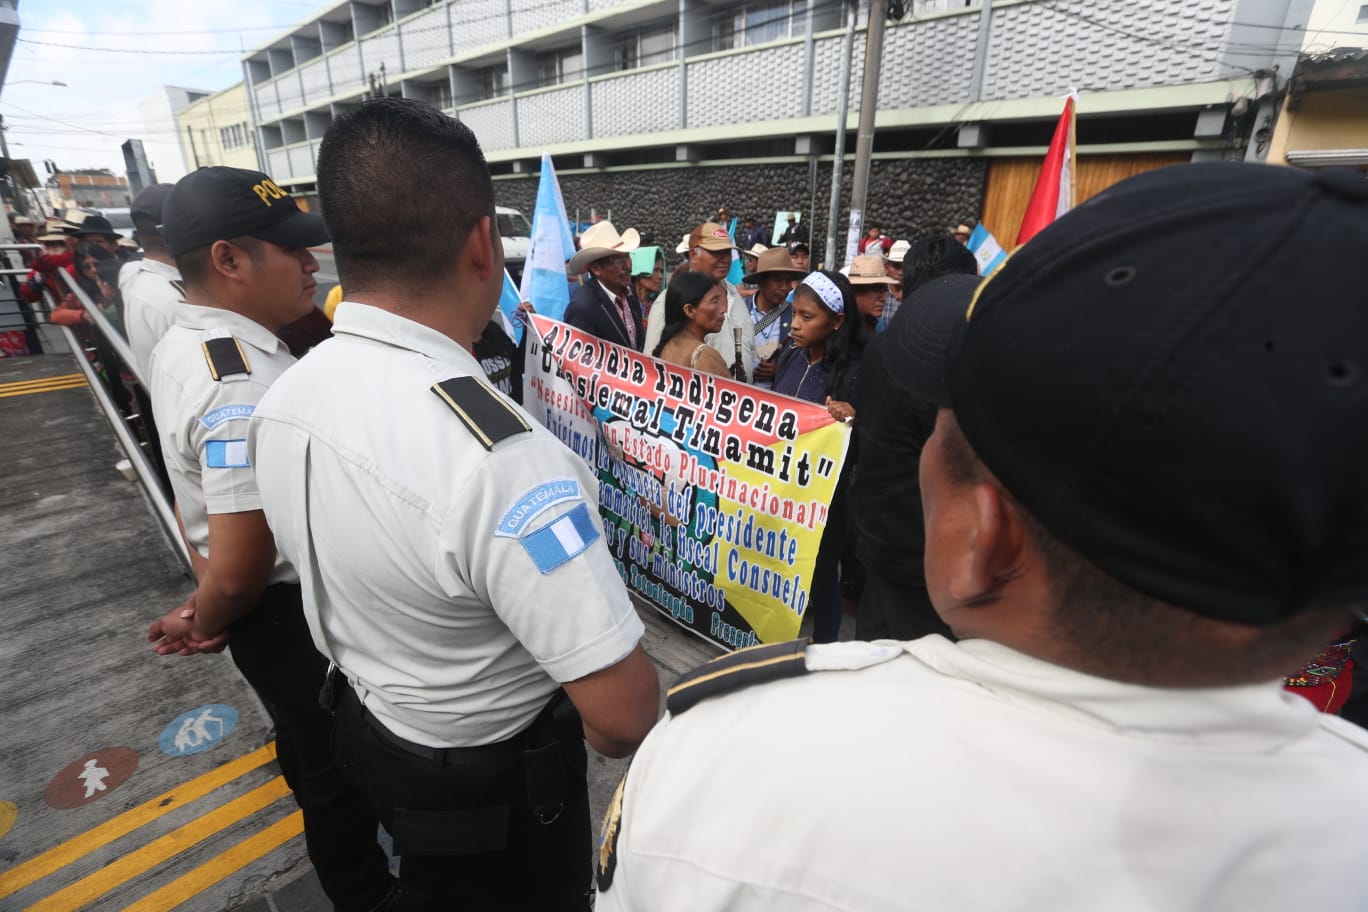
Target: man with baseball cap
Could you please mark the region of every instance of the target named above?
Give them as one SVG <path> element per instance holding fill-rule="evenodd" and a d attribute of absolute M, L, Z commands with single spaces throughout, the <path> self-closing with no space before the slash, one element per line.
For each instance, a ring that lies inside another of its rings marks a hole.
<path fill-rule="evenodd" d="M 298 576 L 277 552 L 247 452 L 247 422 L 269 386 L 295 361 L 275 332 L 311 310 L 318 264 L 308 249 L 329 239 L 320 217 L 300 210 L 292 197 L 262 172 L 210 166 L 189 174 L 164 195 L 160 216 L 167 247 L 183 280 L 184 301 L 176 304 L 174 322 L 150 355 L 148 370 L 155 419 L 198 584 L 190 599 L 152 624 L 147 636 L 161 655 L 213 650 L 228 636 L 233 661 L 259 695 L 275 726 L 279 766 L 302 811 L 308 851 L 323 887 L 338 909 L 365 912 L 399 902 L 385 856 L 375 841 L 377 819 L 333 763 L 331 718 L 317 703 L 328 665 L 316 650 L 303 615 Z M 141 194 L 137 208 L 147 217 L 156 204 Z"/>
<path fill-rule="evenodd" d="M 755 350 L 754 325 L 745 302 L 736 286 L 727 281 L 734 252 L 740 252 L 725 228 L 717 222 L 705 222 L 693 230 L 688 239 L 689 270 L 711 275 L 722 283 L 727 293 L 728 305 L 727 315 L 721 330 L 704 338 L 721 355 L 725 363 L 735 368 L 739 353 L 739 363 L 747 378 L 753 378 L 759 360 Z M 653 308 L 648 316 L 644 351 L 653 351 L 664 328 L 664 308 Z"/>
<path fill-rule="evenodd" d="M 942 405 L 920 467 L 927 528 L 926 577 L 937 609 L 961 640 L 758 646 L 688 674 L 669 692 L 669 714 L 638 752 L 604 829 L 598 909 L 887 909 L 1216 910 L 1368 907 L 1362 861 L 1368 854 L 1368 733 L 1281 690 L 1280 682 L 1368 607 L 1368 312 L 1362 305 L 1368 262 L 1352 253 L 1368 248 L 1368 186 L 1359 175 L 1215 162 L 1150 171 L 1100 194 L 1044 229 L 982 285 L 954 276 L 921 287 L 907 305 L 920 319 L 901 339 L 900 378 Z M 774 807 L 792 808 L 776 828 Z"/>
<path fill-rule="evenodd" d="M 891 281 L 888 298 L 881 321 L 885 328 L 901 304 L 903 293 L 902 281 L 903 261 L 911 247 L 910 242 L 900 239 L 894 242 L 885 257 L 885 271 Z"/>
<path fill-rule="evenodd" d="M 173 323 L 177 305 L 184 300 L 180 275 L 160 230 L 162 223 L 162 207 L 173 186 L 165 182 L 148 186 L 135 196 L 129 209 L 136 236 L 143 250 L 143 258 L 126 264 L 119 273 L 119 288 L 124 304 L 128 341 L 136 360 L 136 367 L 144 379 L 148 377 L 148 365 L 153 349 Z"/>

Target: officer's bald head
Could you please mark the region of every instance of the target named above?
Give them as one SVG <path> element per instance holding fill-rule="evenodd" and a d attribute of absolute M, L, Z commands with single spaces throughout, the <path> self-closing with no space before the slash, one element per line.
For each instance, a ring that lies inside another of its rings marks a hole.
<path fill-rule="evenodd" d="M 339 277 L 349 294 L 386 289 L 427 289 L 451 277 L 466 237 L 481 218 L 494 216 L 493 186 L 484 156 L 471 129 L 428 105 L 408 99 L 384 98 L 368 101 L 356 110 L 337 118 L 321 144 L 317 166 L 319 201 L 332 239 Z"/>

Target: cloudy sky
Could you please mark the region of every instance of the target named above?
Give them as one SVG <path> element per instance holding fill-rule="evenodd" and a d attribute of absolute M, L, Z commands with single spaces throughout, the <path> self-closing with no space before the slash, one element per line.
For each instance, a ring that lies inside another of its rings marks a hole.
<path fill-rule="evenodd" d="M 45 177 L 42 161 L 51 160 L 62 169 L 105 168 L 124 174 L 120 143 L 133 137 L 144 139 L 158 179 L 174 181 L 185 172 L 171 124 L 144 125 L 139 104 L 167 84 L 216 92 L 242 79 L 240 52 L 264 43 L 329 3 L 279 0 L 67 0 L 19 0 L 20 31 L 0 99 L 11 157 L 30 159 L 39 175 Z M 50 85 L 53 80 L 66 83 L 66 87 Z"/>

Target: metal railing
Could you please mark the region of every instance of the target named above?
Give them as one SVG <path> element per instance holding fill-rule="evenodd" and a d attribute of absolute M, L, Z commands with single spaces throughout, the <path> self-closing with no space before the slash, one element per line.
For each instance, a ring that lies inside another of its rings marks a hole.
<path fill-rule="evenodd" d="M 87 349 L 70 327 L 60 326 L 61 331 L 89 385 L 91 391 L 132 466 L 141 487 L 178 559 L 193 579 L 194 574 L 187 547 L 182 536 L 172 502 L 163 490 L 161 481 L 142 445 L 129 427 L 129 423 L 140 416 L 136 413 L 125 415 L 117 406 L 90 359 L 91 349 Z M 146 393 L 148 386 L 125 339 L 67 271 L 58 269 L 57 273 L 89 317 L 93 331 L 99 334 L 122 364 L 104 364 L 111 383 L 120 383 L 120 371 L 127 371 Z"/>

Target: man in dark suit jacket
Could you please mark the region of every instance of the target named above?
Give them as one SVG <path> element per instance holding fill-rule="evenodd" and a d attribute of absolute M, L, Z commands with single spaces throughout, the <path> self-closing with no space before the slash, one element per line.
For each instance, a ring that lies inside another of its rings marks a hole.
<path fill-rule="evenodd" d="M 619 236 L 610 222 L 599 222 L 582 236 L 582 249 L 570 260 L 567 270 L 570 275 L 580 275 L 587 270 L 590 276 L 573 295 L 565 313 L 564 322 L 598 337 L 637 351 L 642 350 L 645 333 L 641 306 L 631 288 L 631 270 L 630 251 L 639 245 L 639 234 L 631 228 Z"/>

